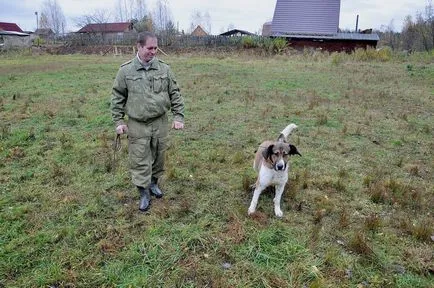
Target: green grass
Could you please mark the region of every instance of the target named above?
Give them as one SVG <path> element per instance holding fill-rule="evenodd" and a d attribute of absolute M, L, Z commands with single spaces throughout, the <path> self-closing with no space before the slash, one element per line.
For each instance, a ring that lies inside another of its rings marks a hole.
<path fill-rule="evenodd" d="M 115 135 L 109 110 L 111 86 L 118 68 L 128 57 L 68 55 L 62 56 L 1 55 L 0 85 L 0 287 L 366 287 L 434 287 L 434 243 L 431 239 L 434 234 L 433 138 L 434 126 L 434 68 L 432 54 L 417 54 L 406 58 L 371 54 L 365 55 L 359 51 L 357 55 L 305 53 L 288 56 L 259 57 L 251 54 L 181 54 L 163 58 L 174 70 L 186 103 L 186 130 L 171 132 L 171 140 L 162 187 L 166 192 L 165 198 L 153 200 L 150 213 L 138 212 L 138 196 L 130 181 L 127 163 L 127 141 L 124 137 L 114 168 L 112 144 Z M 291 157 L 290 179 L 283 198 L 284 218 L 274 218 L 271 192 L 262 193 L 255 215 L 249 217 L 246 212 L 252 195 L 249 188 L 256 176 L 251 166 L 257 145 L 265 139 L 274 139 L 291 121 L 300 126 L 290 138 L 304 157 Z"/>

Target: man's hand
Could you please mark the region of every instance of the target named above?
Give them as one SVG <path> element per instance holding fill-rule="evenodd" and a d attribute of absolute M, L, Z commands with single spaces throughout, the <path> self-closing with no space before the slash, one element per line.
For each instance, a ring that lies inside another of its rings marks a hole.
<path fill-rule="evenodd" d="M 172 126 L 172 128 L 177 130 L 185 128 L 184 127 L 184 123 L 182 122 L 177 121 L 173 121 Z"/>
<path fill-rule="evenodd" d="M 117 126 L 116 129 L 116 133 L 119 134 L 123 134 L 128 132 L 128 128 L 127 125 L 122 124 L 122 125 Z"/>

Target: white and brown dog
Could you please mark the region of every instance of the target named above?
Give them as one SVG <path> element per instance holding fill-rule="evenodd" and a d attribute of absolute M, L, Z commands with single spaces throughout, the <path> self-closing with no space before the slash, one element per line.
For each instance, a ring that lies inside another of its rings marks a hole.
<path fill-rule="evenodd" d="M 295 146 L 287 142 L 287 138 L 298 125 L 293 124 L 289 124 L 281 133 L 277 140 L 278 141 L 264 141 L 257 150 L 253 167 L 258 173 L 258 177 L 256 182 L 252 200 L 248 212 L 249 216 L 255 212 L 259 197 L 262 191 L 269 186 L 274 185 L 275 189 L 274 206 L 275 215 L 278 217 L 282 217 L 283 213 L 280 207 L 281 197 L 284 191 L 285 185 L 288 180 L 289 164 L 289 155 L 301 155 Z"/>

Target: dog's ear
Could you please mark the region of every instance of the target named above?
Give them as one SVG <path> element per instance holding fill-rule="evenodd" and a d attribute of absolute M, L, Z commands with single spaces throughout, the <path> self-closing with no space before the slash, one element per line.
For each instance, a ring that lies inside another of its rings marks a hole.
<path fill-rule="evenodd" d="M 302 156 L 294 145 L 290 144 L 289 145 L 289 149 L 290 147 L 289 154 L 290 155 L 297 155 Z"/>
<path fill-rule="evenodd" d="M 274 144 L 272 144 L 268 146 L 268 148 L 263 150 L 262 154 L 265 160 L 266 159 L 270 158 L 270 156 L 271 156 L 273 152 Z"/>

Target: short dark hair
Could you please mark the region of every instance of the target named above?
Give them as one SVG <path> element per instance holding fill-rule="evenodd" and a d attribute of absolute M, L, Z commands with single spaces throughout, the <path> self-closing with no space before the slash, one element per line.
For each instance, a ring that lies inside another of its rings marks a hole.
<path fill-rule="evenodd" d="M 141 45 L 142 46 L 144 46 L 147 40 L 147 39 L 152 38 L 157 38 L 157 37 L 154 33 L 147 31 L 143 32 L 138 33 L 137 39 L 137 43 Z"/>

